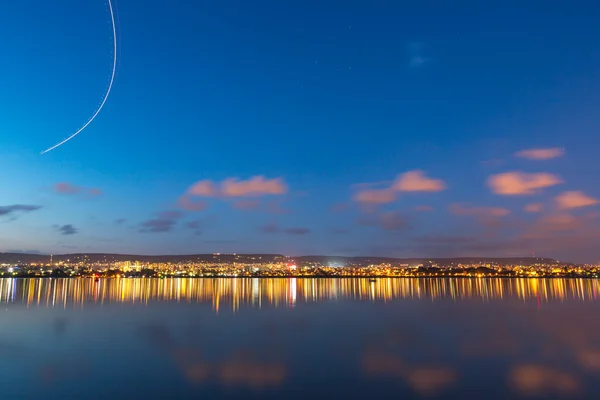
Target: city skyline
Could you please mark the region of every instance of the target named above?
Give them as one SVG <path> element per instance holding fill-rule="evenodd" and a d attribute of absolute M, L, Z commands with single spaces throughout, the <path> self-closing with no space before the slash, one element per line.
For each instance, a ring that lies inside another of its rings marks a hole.
<path fill-rule="evenodd" d="M 584 8 L 552 1 L 526 10 L 516 0 L 496 6 L 469 0 L 433 17 L 427 4 L 332 2 L 305 5 L 233 2 L 165 6 L 156 0 L 115 4 L 119 61 L 110 99 L 85 133 L 42 157 L 39 151 L 78 128 L 93 111 L 110 81 L 113 56 L 110 18 L 104 1 L 84 2 L 69 0 L 61 4 L 12 2 L 0 17 L 1 50 L 5 57 L 0 72 L 10 77 L 0 96 L 0 107 L 5 111 L 0 123 L 0 252 L 167 254 L 227 253 L 329 254 L 333 256 L 448 257 L 544 257 L 588 263 L 600 262 L 600 190 L 594 184 L 599 175 L 595 152 L 600 142 L 600 53 L 594 39 L 600 35 L 597 4 Z"/>

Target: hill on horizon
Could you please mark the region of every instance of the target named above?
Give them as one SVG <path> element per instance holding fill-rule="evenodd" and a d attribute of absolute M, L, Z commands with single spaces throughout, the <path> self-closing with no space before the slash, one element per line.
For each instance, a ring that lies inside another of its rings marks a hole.
<path fill-rule="evenodd" d="M 91 263 L 106 262 L 117 262 L 132 261 L 161 263 L 201 262 L 241 262 L 248 263 L 281 262 L 287 260 L 298 263 L 345 264 L 364 265 L 386 263 L 415 265 L 422 264 L 430 264 L 447 265 L 463 263 L 488 263 L 510 265 L 510 264 L 529 265 L 540 263 L 552 264 L 558 262 L 552 258 L 534 257 L 466 257 L 406 258 L 367 256 L 348 257 L 344 256 L 331 256 L 313 255 L 289 257 L 279 254 L 199 254 L 177 255 L 143 255 L 100 253 L 73 253 L 69 254 L 51 255 L 54 262 L 68 261 L 73 262 L 86 261 Z M 51 256 L 46 254 L 12 253 L 0 253 L 0 263 L 5 264 L 32 263 L 49 263 Z"/>

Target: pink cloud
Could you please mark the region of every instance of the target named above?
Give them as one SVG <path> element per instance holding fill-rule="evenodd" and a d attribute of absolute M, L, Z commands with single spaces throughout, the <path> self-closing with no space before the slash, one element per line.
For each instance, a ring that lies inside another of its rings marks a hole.
<path fill-rule="evenodd" d="M 494 193 L 504 195 L 529 195 L 538 193 L 541 189 L 559 184 L 563 182 L 561 178 L 555 175 L 548 173 L 526 173 L 518 171 L 512 171 L 493 175 L 488 178 L 488 185 Z"/>
<path fill-rule="evenodd" d="M 422 170 L 414 170 L 413 171 L 409 171 L 398 176 L 392 187 L 395 191 L 404 192 L 436 192 L 446 190 L 446 185 L 444 180 L 428 178 Z"/>
<path fill-rule="evenodd" d="M 255 176 L 247 180 L 240 180 L 237 178 L 228 178 L 220 183 L 216 183 L 210 180 L 202 180 L 197 182 L 190 186 L 186 192 L 188 196 L 205 197 L 244 197 L 268 195 L 281 195 L 287 193 L 287 187 L 281 178 L 266 179 L 264 176 Z"/>
<path fill-rule="evenodd" d="M 217 195 L 217 191 L 212 181 L 208 180 L 201 180 L 192 185 L 188 190 L 187 193 L 189 195 L 201 197 L 211 197 Z"/>
<path fill-rule="evenodd" d="M 62 182 L 54 185 L 54 189 L 57 193 L 66 194 L 76 194 L 80 193 L 81 189 L 81 188 L 70 183 L 66 182 Z"/>
<path fill-rule="evenodd" d="M 354 196 L 354 200 L 361 203 L 366 204 L 385 204 L 393 202 L 396 200 L 396 194 L 392 190 L 388 189 L 367 189 L 357 192 Z"/>
<path fill-rule="evenodd" d="M 568 191 L 562 193 L 555 198 L 555 200 L 560 210 L 561 209 L 569 209 L 585 207 L 595 205 L 600 203 L 600 200 L 587 195 L 580 191 Z"/>
<path fill-rule="evenodd" d="M 95 197 L 99 196 L 103 194 L 102 190 L 98 188 L 86 188 L 81 186 L 77 186 L 67 182 L 62 182 L 54 185 L 53 190 L 57 193 L 61 194 L 72 195 L 83 194 L 84 196 Z"/>
<path fill-rule="evenodd" d="M 420 170 L 414 170 L 400 174 L 391 186 L 380 189 L 373 188 L 374 186 L 389 185 L 389 182 L 368 183 L 356 184 L 352 186 L 357 190 L 353 197 L 354 201 L 368 207 L 364 210 L 368 212 L 373 212 L 372 206 L 380 204 L 386 204 L 394 202 L 397 198 L 397 193 L 402 192 L 435 192 L 445 190 L 446 184 L 441 179 L 434 179 L 426 177 L 424 172 Z"/>
<path fill-rule="evenodd" d="M 243 197 L 250 196 L 273 195 L 281 195 L 287 193 L 287 187 L 281 178 L 267 179 L 263 176 L 255 176 L 247 180 L 239 180 L 236 178 L 229 178 L 224 181 L 221 186 L 221 195 L 228 197 Z"/>
<path fill-rule="evenodd" d="M 497 207 L 474 207 L 466 205 L 460 204 L 454 204 L 449 207 L 452 214 L 459 215 L 468 215 L 484 217 L 501 217 L 509 215 L 511 213 L 508 209 Z"/>
<path fill-rule="evenodd" d="M 221 182 L 214 182 L 210 180 L 202 180 L 195 183 L 188 188 L 184 195 L 179 198 L 178 203 L 179 207 L 191 211 L 196 211 L 205 210 L 207 203 L 196 199 L 203 197 L 218 197 L 223 198 L 228 197 L 232 198 L 243 197 L 254 197 L 266 195 L 281 195 L 287 193 L 287 187 L 284 181 L 280 178 L 267 179 L 263 176 L 255 176 L 247 180 L 240 180 L 237 178 L 228 178 Z M 254 209 L 258 208 L 259 204 L 257 200 L 244 200 L 242 199 L 234 203 L 234 207 L 240 209 Z"/>
<path fill-rule="evenodd" d="M 585 219 L 581 217 L 576 217 L 566 213 L 560 213 L 558 214 L 543 215 L 532 225 L 530 230 L 525 234 L 535 237 L 536 235 L 547 236 L 549 232 L 560 232 L 571 231 L 583 228 L 586 223 Z"/>
<path fill-rule="evenodd" d="M 560 157 L 564 154 L 564 150 L 561 148 L 540 148 L 538 149 L 531 149 L 520 151 L 514 154 L 517 157 L 524 158 L 532 160 L 544 160 L 556 158 Z"/>
<path fill-rule="evenodd" d="M 542 211 L 543 209 L 543 205 L 540 203 L 530 203 L 532 204 L 528 204 L 524 207 L 524 211 L 531 213 L 538 213 Z"/>
<path fill-rule="evenodd" d="M 184 195 L 179 198 L 177 205 L 181 208 L 188 211 L 202 211 L 206 209 L 208 205 L 206 201 L 200 200 L 194 200 L 190 195 Z"/>

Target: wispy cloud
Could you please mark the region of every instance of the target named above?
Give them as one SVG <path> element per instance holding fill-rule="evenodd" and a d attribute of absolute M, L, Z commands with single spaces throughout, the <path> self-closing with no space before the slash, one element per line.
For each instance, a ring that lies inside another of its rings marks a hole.
<path fill-rule="evenodd" d="M 288 188 L 282 178 L 275 178 L 269 179 L 261 175 L 257 175 L 245 180 L 241 180 L 238 178 L 228 178 L 220 182 L 216 182 L 209 180 L 202 180 L 197 182 L 190 186 L 182 196 L 178 199 L 178 206 L 184 210 L 193 211 L 203 211 L 208 205 L 202 198 L 242 198 L 281 195 L 287 194 Z M 241 199 L 234 204 L 234 207 L 241 209 L 249 209 L 257 203 L 255 200 L 252 204 L 250 199 Z"/>
<path fill-rule="evenodd" d="M 531 213 L 538 213 L 542 211 L 543 209 L 543 204 L 539 203 L 530 203 L 532 204 L 528 204 L 524 207 L 524 211 Z"/>
<path fill-rule="evenodd" d="M 269 179 L 259 175 L 246 180 L 241 180 L 238 178 L 228 178 L 220 182 L 214 182 L 210 180 L 202 180 L 195 183 L 188 188 L 185 195 L 199 197 L 253 197 L 267 195 L 282 195 L 287 193 L 288 188 L 282 178 L 275 178 Z"/>
<path fill-rule="evenodd" d="M 560 157 L 564 155 L 564 149 L 556 147 L 554 148 L 545 148 L 529 149 L 520 151 L 514 154 L 517 157 L 524 158 L 532 160 L 546 160 Z"/>
<path fill-rule="evenodd" d="M 77 195 L 81 194 L 82 195 L 91 197 L 95 197 L 99 196 L 103 194 L 102 190 L 98 188 L 87 188 L 82 186 L 78 186 L 67 182 L 61 182 L 53 185 L 53 190 L 57 193 L 65 195 Z"/>
<path fill-rule="evenodd" d="M 157 218 L 150 219 L 141 223 L 139 228 L 139 232 L 146 233 L 146 232 L 153 233 L 161 233 L 170 232 L 175 226 L 177 221 L 185 215 L 180 211 L 174 210 L 170 210 L 156 213 Z"/>
<path fill-rule="evenodd" d="M 176 220 L 171 219 L 156 218 L 141 222 L 139 232 L 146 233 L 161 233 L 170 232 L 176 224 Z"/>
<path fill-rule="evenodd" d="M 38 210 L 43 206 L 18 204 L 13 204 L 15 205 L 0 206 L 0 217 L 7 216 L 14 217 L 15 214 L 20 213 L 25 213 Z"/>
<path fill-rule="evenodd" d="M 446 185 L 444 181 L 440 179 L 434 179 L 427 177 L 424 171 L 418 170 L 413 170 L 399 175 L 393 185 L 393 189 L 399 192 L 438 192 L 446 189 Z"/>
<path fill-rule="evenodd" d="M 205 226 L 205 224 L 203 220 L 195 220 L 188 222 L 185 226 L 189 229 L 193 230 L 196 236 L 197 235 L 201 235 L 203 230 Z"/>
<path fill-rule="evenodd" d="M 291 235 L 305 235 L 310 233 L 310 229 L 302 227 L 298 227 L 280 228 L 277 224 L 273 223 L 268 224 L 260 227 L 259 230 L 264 233 L 268 234 L 283 233 Z"/>
<path fill-rule="evenodd" d="M 461 215 L 485 217 L 501 217 L 509 215 L 511 213 L 508 209 L 500 207 L 495 207 L 473 206 L 462 204 L 454 204 L 450 206 L 450 212 L 456 215 Z"/>
<path fill-rule="evenodd" d="M 268 179 L 262 176 L 256 176 L 246 180 L 240 180 L 236 178 L 229 178 L 222 182 L 221 187 L 221 194 L 226 197 L 244 197 L 251 196 L 274 195 L 282 195 L 287 193 L 287 186 L 281 178 Z"/>
<path fill-rule="evenodd" d="M 353 196 L 354 201 L 362 204 L 369 205 L 387 204 L 396 201 L 398 193 L 405 192 L 438 192 L 446 189 L 446 185 L 444 181 L 440 179 L 435 179 L 428 177 L 424 171 L 420 170 L 412 170 L 398 175 L 396 179 L 390 186 L 379 189 L 372 188 L 374 184 L 368 184 L 352 185 L 359 189 Z"/>
<path fill-rule="evenodd" d="M 178 199 L 177 205 L 181 208 L 187 211 L 201 211 L 205 210 L 208 206 L 207 202 L 203 200 L 195 199 L 190 194 L 185 194 Z"/>
<path fill-rule="evenodd" d="M 357 202 L 365 204 L 387 204 L 395 201 L 397 196 L 393 190 L 385 188 L 387 189 L 367 189 L 356 192 L 353 199 Z"/>
<path fill-rule="evenodd" d="M 76 228 L 71 224 L 68 224 L 60 226 L 55 226 L 55 228 L 60 234 L 65 235 L 73 235 L 77 233 L 78 233 L 78 229 Z"/>
<path fill-rule="evenodd" d="M 377 215 L 365 217 L 362 217 L 357 221 L 359 226 L 374 227 L 378 227 L 384 230 L 391 231 L 401 230 L 409 228 L 409 220 L 397 212 L 387 212 Z"/>
<path fill-rule="evenodd" d="M 519 171 L 512 171 L 499 174 L 493 175 L 488 178 L 488 185 L 491 189 L 493 193 L 503 195 L 530 195 L 539 193 L 541 189 L 557 185 L 563 182 L 561 178 L 555 175 L 548 173 L 527 173 Z"/>
<path fill-rule="evenodd" d="M 559 208 L 564 210 L 567 209 L 579 208 L 591 206 L 600 203 L 600 200 L 592 197 L 580 191 L 568 191 L 562 193 L 555 198 L 555 200 Z"/>

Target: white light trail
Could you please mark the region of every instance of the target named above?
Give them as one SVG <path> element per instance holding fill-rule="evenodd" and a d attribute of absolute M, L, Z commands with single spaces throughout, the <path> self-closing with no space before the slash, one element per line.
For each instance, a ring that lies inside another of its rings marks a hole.
<path fill-rule="evenodd" d="M 116 71 L 117 59 L 117 36 L 114 13 L 113 9 L 112 0 L 107 0 L 109 7 L 110 12 L 113 35 L 113 64 L 111 76 L 109 84 L 106 92 L 103 99 L 96 110 L 83 126 L 74 133 L 62 141 L 47 149 L 41 152 L 40 154 L 44 154 L 49 152 L 64 144 L 75 137 L 80 133 L 95 119 L 102 109 L 106 102 L 108 98 L 112 88 L 115 76 Z"/>

